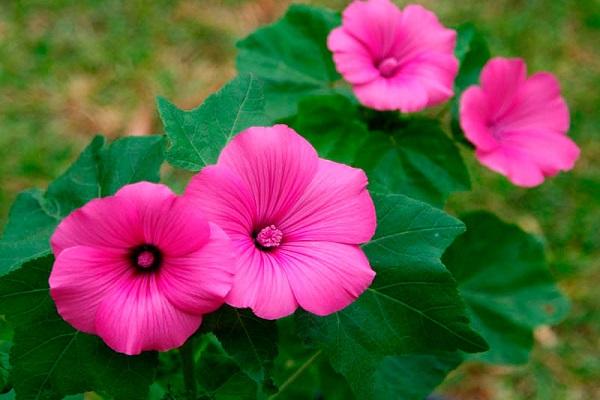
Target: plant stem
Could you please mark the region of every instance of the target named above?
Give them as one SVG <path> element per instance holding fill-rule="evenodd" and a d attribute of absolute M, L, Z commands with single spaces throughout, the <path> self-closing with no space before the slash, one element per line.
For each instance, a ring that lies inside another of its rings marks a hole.
<path fill-rule="evenodd" d="M 184 381 L 184 384 L 186 389 L 187 395 L 190 400 L 195 400 L 197 396 L 197 389 L 195 376 L 194 343 L 194 339 L 193 337 L 188 340 L 180 350 L 181 361 Z"/>
<path fill-rule="evenodd" d="M 320 355 L 322 352 L 322 350 L 318 350 L 302 365 L 281 385 L 277 393 L 270 396 L 268 400 L 274 399 L 276 397 L 280 394 L 302 374 Z"/>

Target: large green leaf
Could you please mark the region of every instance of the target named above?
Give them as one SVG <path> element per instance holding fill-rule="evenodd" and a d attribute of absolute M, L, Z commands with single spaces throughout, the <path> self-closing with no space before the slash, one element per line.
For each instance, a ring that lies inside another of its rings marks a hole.
<path fill-rule="evenodd" d="M 363 247 L 377 275 L 372 285 L 352 304 L 342 311 L 323 318 L 306 313 L 297 313 L 297 321 L 300 334 L 311 344 L 322 349 L 326 353 L 335 369 L 345 376 L 359 398 L 370 399 L 386 398 L 375 384 L 375 366 L 382 362 L 390 363 L 385 356 L 399 356 L 414 353 L 461 350 L 469 352 L 485 351 L 487 346 L 484 340 L 470 328 L 464 305 L 458 293 L 455 281 L 440 260 L 442 253 L 458 234 L 464 232 L 464 226 L 460 221 L 433 207 L 401 195 L 373 195 L 378 215 L 378 229 L 372 240 Z"/>
<path fill-rule="evenodd" d="M 459 289 L 468 306 L 469 314 L 473 325 L 490 344 L 490 351 L 473 356 L 488 362 L 515 364 L 527 362 L 533 343 L 532 330 L 539 325 L 558 323 L 568 312 L 568 303 L 556 287 L 547 267 L 542 244 L 535 238 L 515 226 L 503 222 L 493 215 L 485 212 L 480 212 L 465 216 L 464 220 L 467 226 L 467 233 L 459 238 L 448 250 L 444 257 L 445 262 L 459 283 Z"/>
<path fill-rule="evenodd" d="M 11 377 L 18 398 L 24 400 L 35 399 L 60 399 L 67 395 L 93 390 L 118 399 L 142 399 L 146 397 L 148 387 L 152 382 L 157 359 L 155 353 L 148 353 L 135 357 L 122 355 L 111 350 L 98 338 L 76 331 L 59 316 L 49 295 L 48 278 L 53 261 L 51 255 L 28 262 L 20 269 L 0 278 L 0 311 L 14 328 L 13 346 L 10 353 Z"/>
<path fill-rule="evenodd" d="M 45 193 L 38 190 L 30 190 L 20 193 L 10 211 L 9 219 L 0 242 L 0 276 L 20 267 L 24 262 L 50 253 L 49 239 L 60 220 L 74 210 L 94 198 L 114 194 L 122 185 L 143 180 L 157 182 L 159 178 L 159 170 L 164 158 L 164 140 L 163 136 L 127 137 L 115 141 L 110 146 L 106 145 L 103 137 L 97 135 L 65 173 L 51 183 Z"/>
<path fill-rule="evenodd" d="M 239 53 L 237 59 L 237 67 L 240 72 L 253 72 L 265 82 L 266 109 L 269 116 L 274 119 L 280 119 L 294 114 L 299 100 L 304 96 L 317 94 L 330 93 L 334 91 L 333 83 L 340 79 L 333 62 L 332 55 L 326 47 L 328 33 L 341 22 L 338 14 L 328 10 L 304 5 L 292 5 L 282 19 L 273 24 L 259 29 L 238 43 Z"/>
<path fill-rule="evenodd" d="M 244 74 L 237 77 L 226 85 L 219 91 L 208 97 L 204 103 L 190 111 L 181 110 L 164 98 L 158 97 L 158 108 L 170 145 L 167 151 L 167 161 L 177 167 L 194 171 L 200 170 L 203 166 L 215 163 L 221 151 L 231 138 L 241 131 L 252 126 L 263 126 L 268 124 L 268 120 L 264 114 L 264 101 L 262 85 L 253 74 Z"/>
<path fill-rule="evenodd" d="M 469 176 L 458 149 L 451 140 L 442 130 L 437 121 L 425 119 L 400 120 L 397 115 L 362 115 L 350 101 L 339 95 L 309 97 L 300 103 L 298 114 L 288 122 L 312 143 L 322 157 L 364 168 L 368 176 L 371 190 L 382 193 L 401 194 L 441 207 L 451 192 L 466 190 L 470 187 Z M 386 117 L 386 121 L 372 120 Z M 368 123 L 372 125 L 374 130 L 369 130 Z M 387 129 L 384 134 L 380 129 Z"/>
<path fill-rule="evenodd" d="M 243 372 L 260 384 L 268 377 L 267 373 L 269 372 L 277 355 L 277 326 L 275 322 L 258 318 L 253 313 L 246 309 L 239 309 L 226 306 L 205 318 L 204 327 L 216 336 L 225 350 L 238 364 Z"/>

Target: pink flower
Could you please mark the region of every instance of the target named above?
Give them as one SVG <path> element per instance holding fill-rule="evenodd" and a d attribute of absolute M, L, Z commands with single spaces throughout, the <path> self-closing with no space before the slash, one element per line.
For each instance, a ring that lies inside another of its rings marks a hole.
<path fill-rule="evenodd" d="M 348 6 L 343 13 L 343 24 L 331 32 L 328 38 L 328 48 L 334 53 L 333 57 L 338 71 L 353 87 L 355 94 L 363 105 L 380 111 L 391 110 L 400 110 L 404 112 L 415 112 L 446 101 L 453 95 L 453 83 L 458 70 L 458 61 L 454 55 L 456 40 L 456 32 L 441 25 L 435 14 L 418 5 L 409 5 L 402 11 L 389 0 L 370 0 L 365 2 L 356 0 Z"/>
<path fill-rule="evenodd" d="M 56 259 L 50 277 L 50 292 L 60 315 L 75 328 L 86 333 L 97 334 L 114 350 L 131 355 L 147 350 L 167 350 L 180 346 L 201 325 L 202 315 L 218 308 L 231 288 L 235 263 L 230 254 L 231 244 L 225 233 L 215 225 L 208 222 L 190 198 L 177 197 L 164 185 L 143 182 L 122 187 L 115 196 L 92 200 L 62 221 L 51 238 L 51 243 Z"/>
<path fill-rule="evenodd" d="M 579 147 L 565 134 L 569 128 L 569 109 L 561 96 L 559 84 L 553 75 L 543 72 L 538 72 L 527 78 L 526 65 L 522 59 L 494 58 L 487 63 L 480 74 L 481 86 L 472 86 L 465 91 L 460 100 L 460 122 L 466 136 L 476 147 L 476 156 L 481 163 L 494 171 L 506 176 L 514 185 L 532 187 L 541 184 L 546 177 L 554 176 L 561 170 L 565 171 L 572 168 L 580 153 Z"/>
<path fill-rule="evenodd" d="M 192 179 L 185 194 L 196 198 L 209 218 L 221 226 L 232 240 L 238 262 L 232 289 L 225 302 L 236 307 L 250 307 L 260 317 L 270 319 L 284 317 L 294 312 L 298 306 L 318 315 L 326 315 L 340 310 L 356 299 L 371 283 L 375 274 L 358 244 L 369 241 L 375 231 L 376 221 L 374 206 L 366 188 L 367 178 L 362 170 L 319 158 L 313 147 L 293 130 L 282 124 L 267 128 L 250 128 L 236 136 L 221 153 L 217 165 L 206 167 Z"/>

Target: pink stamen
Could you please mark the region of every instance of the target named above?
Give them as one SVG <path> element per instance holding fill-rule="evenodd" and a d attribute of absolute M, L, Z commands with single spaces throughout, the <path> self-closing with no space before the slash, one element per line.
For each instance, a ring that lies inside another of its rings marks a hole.
<path fill-rule="evenodd" d="M 143 250 L 137 257 L 136 262 L 139 267 L 144 268 L 148 268 L 152 266 L 154 264 L 155 260 L 155 256 L 152 251 L 147 250 Z"/>
<path fill-rule="evenodd" d="M 378 69 L 383 77 L 390 77 L 394 75 L 400 64 L 400 62 L 394 57 L 388 57 L 381 61 L 378 65 Z"/>
<path fill-rule="evenodd" d="M 283 237 L 283 233 L 278 229 L 277 229 L 275 225 L 271 225 L 262 229 L 258 234 L 256 238 L 257 243 L 261 246 L 265 248 L 269 248 L 276 247 L 280 245 Z"/>

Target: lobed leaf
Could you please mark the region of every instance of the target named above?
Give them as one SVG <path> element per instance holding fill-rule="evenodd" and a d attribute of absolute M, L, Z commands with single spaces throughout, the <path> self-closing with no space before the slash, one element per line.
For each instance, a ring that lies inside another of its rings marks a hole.
<path fill-rule="evenodd" d="M 322 157 L 349 164 L 364 169 L 369 178 L 371 190 L 381 193 L 403 194 L 439 207 L 443 206 L 450 193 L 469 189 L 470 184 L 469 176 L 458 149 L 453 142 L 442 130 L 437 121 L 425 119 L 400 120 L 396 115 L 386 115 L 376 114 L 374 118 L 389 118 L 384 121 L 366 121 L 357 108 L 347 99 L 339 95 L 309 97 L 300 103 L 298 114 L 288 122 L 314 145 Z M 366 125 L 370 122 L 374 129 L 386 129 L 386 132 L 371 129 Z"/>
<path fill-rule="evenodd" d="M 0 242 L 0 277 L 18 268 L 24 263 L 50 253 L 49 238 L 60 221 L 72 211 L 94 198 L 113 194 L 123 185 L 143 180 L 155 182 L 159 181 L 159 170 L 164 158 L 164 140 L 163 136 L 124 137 L 107 146 L 103 137 L 97 135 L 65 173 L 51 183 L 45 193 L 34 189 L 20 193 L 14 203 L 9 214 L 9 219 Z"/>
<path fill-rule="evenodd" d="M 237 133 L 251 126 L 263 126 L 269 123 L 264 114 L 264 101 L 262 85 L 253 74 L 243 74 L 231 81 L 220 90 L 207 98 L 205 102 L 198 107 L 189 111 L 181 110 L 164 98 L 158 97 L 158 108 L 170 145 L 167 151 L 167 161 L 174 166 L 189 170 L 197 171 L 206 165 L 215 163 L 222 149 Z"/>
<path fill-rule="evenodd" d="M 296 111 L 298 102 L 304 97 L 310 95 L 330 93 L 337 91 L 332 84 L 342 78 L 336 71 L 331 52 L 326 47 L 328 33 L 341 23 L 339 14 L 329 10 L 305 5 L 292 5 L 279 21 L 257 30 L 237 44 L 239 51 L 237 59 L 237 70 L 242 73 L 251 72 L 265 82 L 266 112 L 274 121 L 293 115 Z"/>
<path fill-rule="evenodd" d="M 390 356 L 403 356 L 407 354 L 462 350 L 468 352 L 487 351 L 487 343 L 470 328 L 464 305 L 458 293 L 456 282 L 440 260 L 442 253 L 455 237 L 464 231 L 464 225 L 458 220 L 431 206 L 403 195 L 373 195 L 378 215 L 378 227 L 374 238 L 363 247 L 377 275 L 371 287 L 351 305 L 339 312 L 323 318 L 306 313 L 297 313 L 297 319 L 300 335 L 312 345 L 321 348 L 326 353 L 335 369 L 345 376 L 357 396 L 366 399 L 385 398 L 374 384 L 376 367 Z"/>
<path fill-rule="evenodd" d="M 471 357 L 493 363 L 510 364 L 519 364 L 527 362 L 533 343 L 533 331 L 538 325 L 558 323 L 567 314 L 569 306 L 566 299 L 557 288 L 547 268 L 542 243 L 515 226 L 505 223 L 492 214 L 484 212 L 465 215 L 464 220 L 467 226 L 467 233 L 459 238 L 448 250 L 444 257 L 445 263 L 458 281 L 460 291 L 468 307 L 468 312 L 473 325 L 490 344 L 490 351 Z"/>
<path fill-rule="evenodd" d="M 249 309 L 237 309 L 229 306 L 225 306 L 216 312 L 207 316 L 204 322 L 204 327 L 215 335 L 225 350 L 237 363 L 243 372 L 256 382 L 262 384 L 268 377 L 277 353 L 277 326 L 275 321 L 266 320 L 256 317 Z"/>
<path fill-rule="evenodd" d="M 53 399 L 60 399 L 69 394 L 74 394 L 92 390 L 106 394 L 117 399 L 144 399 L 153 380 L 157 359 L 156 354 L 147 352 L 140 356 L 132 357 L 117 353 L 108 348 L 99 338 L 76 331 L 59 316 L 49 295 L 48 276 L 54 259 L 49 256 L 31 261 L 0 279 L 0 311 L 14 328 L 13 345 L 10 354 L 11 370 L 10 375 L 17 397 L 24 400 Z"/>

